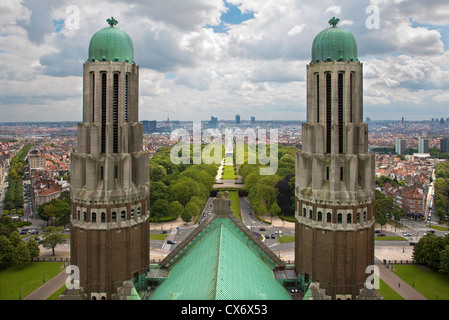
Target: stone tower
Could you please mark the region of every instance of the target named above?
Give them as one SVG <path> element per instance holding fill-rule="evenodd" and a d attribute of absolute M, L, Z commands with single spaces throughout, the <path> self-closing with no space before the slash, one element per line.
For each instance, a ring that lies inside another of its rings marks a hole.
<path fill-rule="evenodd" d="M 94 34 L 90 42 L 88 60 L 84 63 L 83 84 L 83 122 L 78 124 L 78 150 L 72 153 L 71 192 L 71 264 L 79 267 L 80 285 L 89 299 L 110 299 L 122 282 L 145 272 L 149 261 L 149 154 L 142 149 L 143 137 L 142 125 L 138 120 L 138 91 L 139 67 L 134 61 L 134 52 L 132 40 L 125 32 L 115 27 L 117 21 L 112 18 L 107 20 L 110 26 L 100 30 Z"/>
<path fill-rule="evenodd" d="M 374 187 L 375 165 L 374 154 L 368 153 L 368 125 L 363 122 L 363 76 L 362 65 L 357 57 L 357 44 L 352 34 L 343 28 L 337 27 L 338 19 L 333 18 L 329 22 L 332 26 L 319 33 L 314 40 L 312 48 L 312 60 L 307 67 L 307 121 L 302 124 L 302 150 L 296 154 L 296 183 L 295 187 L 296 213 L 295 264 L 301 280 L 306 285 L 312 282 L 318 282 L 320 287 L 331 299 L 355 299 L 362 289 L 367 278 L 366 267 L 374 264 Z"/>

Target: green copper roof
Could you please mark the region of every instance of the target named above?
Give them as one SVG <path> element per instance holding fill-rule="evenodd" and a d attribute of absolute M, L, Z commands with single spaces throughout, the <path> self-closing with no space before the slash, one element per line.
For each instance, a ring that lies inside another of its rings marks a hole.
<path fill-rule="evenodd" d="M 346 60 L 357 61 L 357 44 L 353 35 L 347 30 L 342 28 L 336 27 L 339 19 L 333 18 L 328 22 L 333 26 L 320 32 L 315 38 L 312 45 L 312 64 L 321 61 L 348 61 Z"/>
<path fill-rule="evenodd" d="M 155 300 L 168 300 L 172 299 L 189 300 L 254 300 L 265 299 L 276 300 L 283 299 L 290 300 L 289 292 L 274 278 L 273 269 L 276 264 L 238 227 L 228 218 L 216 218 L 179 253 L 177 259 L 171 267 L 167 279 L 158 286 L 150 299 Z"/>
<path fill-rule="evenodd" d="M 119 22 L 113 18 L 107 20 L 110 26 L 102 29 L 98 31 L 92 36 L 89 47 L 89 54 L 88 61 L 98 60 L 101 61 L 118 61 L 120 62 L 125 61 L 129 63 L 134 63 L 134 50 L 132 41 L 128 34 L 114 26 Z"/>

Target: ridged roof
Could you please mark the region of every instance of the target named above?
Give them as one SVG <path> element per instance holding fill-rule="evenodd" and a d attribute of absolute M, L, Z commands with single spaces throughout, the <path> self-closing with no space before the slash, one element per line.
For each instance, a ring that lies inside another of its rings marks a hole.
<path fill-rule="evenodd" d="M 324 62 L 337 60 L 338 61 L 358 61 L 357 54 L 357 44 L 353 35 L 347 30 L 336 26 L 339 20 L 339 19 L 332 18 L 329 22 L 333 26 L 322 31 L 315 37 L 312 46 L 312 63 L 316 63 L 323 60 Z"/>
<path fill-rule="evenodd" d="M 279 300 L 290 300 L 289 292 L 275 279 L 273 272 L 276 263 L 262 250 L 229 218 L 216 218 L 184 248 L 172 265 L 167 279 L 159 285 L 153 294 L 150 300 L 168 300 L 172 299 L 189 300 L 258 300 L 262 299 Z"/>
<path fill-rule="evenodd" d="M 88 57 L 88 61 L 98 60 L 99 61 L 116 61 L 120 62 L 125 61 L 129 63 L 134 63 L 134 50 L 133 43 L 129 35 L 122 30 L 113 26 L 116 24 L 116 20 L 113 20 L 115 23 L 111 23 L 108 18 L 108 22 L 112 26 L 101 29 L 92 36 L 89 47 Z"/>

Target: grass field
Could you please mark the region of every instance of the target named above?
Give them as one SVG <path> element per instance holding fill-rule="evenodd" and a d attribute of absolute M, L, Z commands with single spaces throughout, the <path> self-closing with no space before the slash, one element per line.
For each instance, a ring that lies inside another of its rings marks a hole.
<path fill-rule="evenodd" d="M 449 275 L 433 271 L 429 268 L 418 265 L 394 265 L 395 273 L 396 274 L 423 295 L 430 300 L 449 300 Z"/>
<path fill-rule="evenodd" d="M 391 237 L 386 236 L 382 236 L 380 237 L 376 236 L 375 239 L 376 240 L 387 240 L 402 241 L 406 241 L 408 240 L 404 238 L 399 236 L 389 236 Z"/>
<path fill-rule="evenodd" d="M 236 190 L 232 190 L 234 191 L 228 191 L 229 199 L 232 200 L 231 207 L 233 211 L 235 216 L 242 220 L 240 213 L 240 208 L 238 191 Z"/>
<path fill-rule="evenodd" d="M 165 241 L 166 235 L 168 234 L 162 234 L 158 233 L 160 234 L 150 234 L 150 240 L 158 240 Z"/>
<path fill-rule="evenodd" d="M 0 269 L 0 300 L 19 300 L 19 294 L 22 299 L 43 284 L 43 280 L 47 281 L 62 271 L 63 262 L 35 262 L 22 268 L 14 266 L 7 267 Z"/>
<path fill-rule="evenodd" d="M 227 180 L 232 180 L 236 179 L 236 177 L 235 170 L 233 165 L 224 165 L 223 168 L 223 172 L 222 179 Z"/>
<path fill-rule="evenodd" d="M 405 299 L 401 296 L 394 290 L 389 286 L 381 279 L 379 279 L 379 289 L 377 290 L 382 296 L 385 300 L 403 300 Z"/>

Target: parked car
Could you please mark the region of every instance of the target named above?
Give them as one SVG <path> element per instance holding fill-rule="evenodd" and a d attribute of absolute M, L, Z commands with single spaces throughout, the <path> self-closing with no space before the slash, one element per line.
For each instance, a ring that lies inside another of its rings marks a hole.
<path fill-rule="evenodd" d="M 277 238 L 275 236 L 275 234 L 271 234 L 271 238 L 273 239 Z"/>
<path fill-rule="evenodd" d="M 377 236 L 385 236 L 385 234 L 383 233 L 378 233 Z"/>
<path fill-rule="evenodd" d="M 164 234 L 168 233 L 167 232 L 167 230 L 163 230 L 159 233 Z"/>
<path fill-rule="evenodd" d="M 269 239 L 270 237 L 269 233 L 268 235 L 267 233 L 265 236 L 266 239 Z"/>
<path fill-rule="evenodd" d="M 39 230 L 32 230 L 31 229 L 30 234 L 39 234 Z"/>
<path fill-rule="evenodd" d="M 259 231 L 266 231 L 266 229 L 264 228 L 260 228 Z"/>

